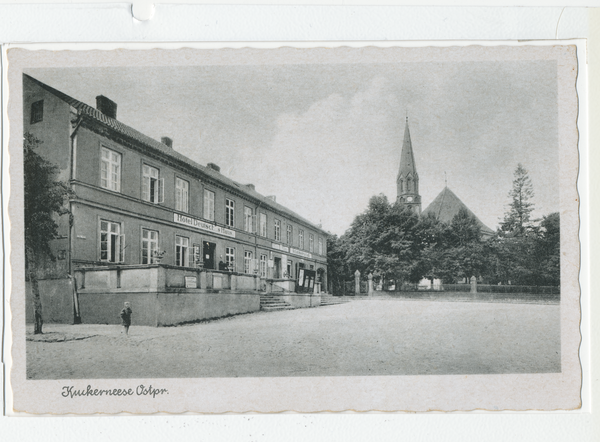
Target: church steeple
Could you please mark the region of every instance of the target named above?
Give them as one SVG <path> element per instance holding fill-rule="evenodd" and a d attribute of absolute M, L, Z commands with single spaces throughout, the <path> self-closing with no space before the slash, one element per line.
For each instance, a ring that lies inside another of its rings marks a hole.
<path fill-rule="evenodd" d="M 421 199 L 419 193 L 419 179 L 416 168 L 410 135 L 407 115 L 406 121 L 399 168 L 397 179 L 397 202 L 409 207 L 420 215 L 421 209 Z"/>

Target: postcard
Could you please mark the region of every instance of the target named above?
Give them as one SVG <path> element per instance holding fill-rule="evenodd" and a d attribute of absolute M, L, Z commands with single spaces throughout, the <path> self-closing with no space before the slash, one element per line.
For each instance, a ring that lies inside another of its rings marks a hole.
<path fill-rule="evenodd" d="M 535 410 L 571 410 L 581 408 L 579 196 L 577 186 L 580 158 L 577 41 L 436 45 L 352 44 L 159 47 L 155 46 L 87 47 L 16 46 L 7 48 L 10 255 L 9 287 L 12 344 L 9 376 L 13 411 L 33 414 L 277 412 Z"/>

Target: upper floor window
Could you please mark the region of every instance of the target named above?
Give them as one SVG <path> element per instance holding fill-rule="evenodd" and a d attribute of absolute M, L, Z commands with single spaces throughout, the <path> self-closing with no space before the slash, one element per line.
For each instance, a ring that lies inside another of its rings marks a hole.
<path fill-rule="evenodd" d="M 267 215 L 264 213 L 260 213 L 260 222 L 259 220 L 260 226 L 260 236 L 266 237 L 267 235 Z"/>
<path fill-rule="evenodd" d="M 227 226 L 234 227 L 234 212 L 235 204 L 233 200 L 227 199 L 225 201 L 225 223 Z"/>
<path fill-rule="evenodd" d="M 176 236 L 176 245 L 175 256 L 176 260 L 175 264 L 178 266 L 189 267 L 189 238 L 186 237 Z"/>
<path fill-rule="evenodd" d="M 292 245 L 293 237 L 292 238 L 293 230 L 292 225 L 288 224 L 287 227 L 286 238 L 286 242 L 290 245 Z"/>
<path fill-rule="evenodd" d="M 319 237 L 318 242 L 318 253 L 321 255 L 323 255 L 323 239 Z"/>
<path fill-rule="evenodd" d="M 304 249 L 304 232 L 303 230 L 299 230 L 299 247 L 301 250 Z"/>
<path fill-rule="evenodd" d="M 274 222 L 274 240 L 277 241 L 281 241 L 281 224 L 280 220 L 275 219 Z"/>
<path fill-rule="evenodd" d="M 152 264 L 157 261 L 158 245 L 158 232 L 156 231 L 146 229 L 142 229 L 142 264 Z"/>
<path fill-rule="evenodd" d="M 163 196 L 164 192 L 164 179 L 159 179 L 159 169 L 147 165 L 143 165 L 142 170 L 142 200 L 154 203 L 162 203 L 164 198 Z"/>
<path fill-rule="evenodd" d="M 189 182 L 180 178 L 176 178 L 176 194 L 175 209 L 179 211 L 185 212 L 189 211 L 188 203 L 189 197 Z"/>
<path fill-rule="evenodd" d="M 31 108 L 30 120 L 30 124 L 32 124 L 43 121 L 43 100 L 42 100 L 32 103 Z"/>
<path fill-rule="evenodd" d="M 309 252 L 313 253 L 314 251 L 314 236 L 313 234 L 309 234 Z"/>
<path fill-rule="evenodd" d="M 121 154 L 104 147 L 102 147 L 101 170 L 101 187 L 118 192 L 120 192 L 121 164 Z"/>
<path fill-rule="evenodd" d="M 247 232 L 253 232 L 253 209 L 249 207 L 245 206 L 244 207 L 244 230 Z"/>
<path fill-rule="evenodd" d="M 124 260 L 125 237 L 121 233 L 121 224 L 119 223 L 102 220 L 100 222 L 100 260 L 107 262 L 123 262 Z"/>
<path fill-rule="evenodd" d="M 214 211 L 215 193 L 209 190 L 205 189 L 204 192 L 204 200 L 203 217 L 210 221 L 214 221 Z"/>

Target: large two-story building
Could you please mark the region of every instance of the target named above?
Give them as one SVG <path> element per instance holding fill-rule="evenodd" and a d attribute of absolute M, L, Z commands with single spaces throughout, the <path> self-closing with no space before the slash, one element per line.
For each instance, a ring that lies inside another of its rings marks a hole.
<path fill-rule="evenodd" d="M 173 140 L 165 136 L 158 142 L 117 120 L 117 103 L 99 94 L 95 108 L 73 98 L 29 76 L 23 75 L 24 130 L 43 142 L 37 151 L 59 167 L 59 179 L 69 183 L 75 195 L 69 202 L 72 217 L 60 217 L 59 237 L 51 244 L 57 259 L 49 273 L 79 275 L 80 290 L 86 290 L 85 275 L 98 268 L 139 269 L 157 266 L 207 272 L 255 276 L 263 289 L 269 280 L 291 280 L 300 285 L 304 284 L 304 273 L 317 272 L 314 280 L 307 280 L 312 289 L 326 287 L 327 271 L 325 231 L 275 201 L 275 197 L 259 195 L 252 184 L 240 184 L 224 176 L 216 164 L 200 165 L 175 150 Z M 198 289 L 210 288 L 215 282 L 211 280 L 203 288 L 199 278 L 195 284 Z M 127 289 L 118 282 L 117 289 Z"/>

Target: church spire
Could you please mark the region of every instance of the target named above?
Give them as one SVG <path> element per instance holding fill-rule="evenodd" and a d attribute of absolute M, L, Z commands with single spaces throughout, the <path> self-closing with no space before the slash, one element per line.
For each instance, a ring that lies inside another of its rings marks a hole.
<path fill-rule="evenodd" d="M 416 213 L 420 213 L 421 209 L 421 199 L 419 193 L 419 179 L 416 168 L 412 146 L 408 122 L 408 115 L 406 119 L 400 162 L 399 170 L 397 178 L 397 201 L 412 208 Z"/>

